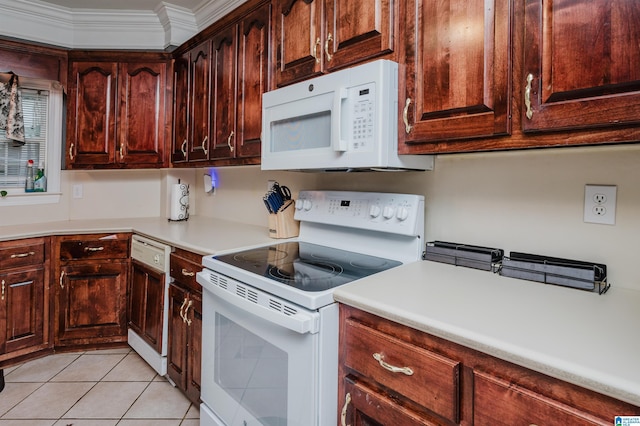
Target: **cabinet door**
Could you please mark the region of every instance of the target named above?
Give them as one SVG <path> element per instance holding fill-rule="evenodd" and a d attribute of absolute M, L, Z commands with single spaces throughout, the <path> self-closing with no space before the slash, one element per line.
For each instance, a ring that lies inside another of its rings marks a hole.
<path fill-rule="evenodd" d="M 408 409 L 399 404 L 381 392 L 375 391 L 363 384 L 345 377 L 345 385 L 344 383 L 345 395 L 341 395 L 340 402 L 342 405 L 339 424 L 346 425 L 379 426 L 377 425 L 412 425 L 435 426 L 439 423 L 432 422 L 423 417 L 419 414 Z"/>
<path fill-rule="evenodd" d="M 327 32 L 323 46 L 326 64 L 325 68 L 329 71 L 385 54 L 393 52 L 396 27 L 395 21 L 399 11 L 399 0 L 326 0 L 326 18 Z"/>
<path fill-rule="evenodd" d="M 59 278 L 57 305 L 57 328 L 56 345 L 64 345 L 115 342 L 126 341 L 127 328 L 126 313 L 126 294 L 129 263 L 117 261 L 110 263 L 90 262 L 92 263 L 74 262 L 61 267 L 61 274 Z"/>
<path fill-rule="evenodd" d="M 510 9 L 508 0 L 414 0 L 407 5 L 406 28 L 404 32 L 406 65 L 401 85 L 406 84 L 404 90 L 400 89 L 399 104 L 400 113 L 399 136 L 401 153 L 438 152 L 434 147 L 409 145 L 413 143 L 443 140 L 454 140 L 505 134 L 510 131 L 509 110 L 509 83 Z"/>
<path fill-rule="evenodd" d="M 211 100 L 212 138 L 210 145 L 213 151 L 209 157 L 213 159 L 230 158 L 234 157 L 235 145 L 236 100 L 237 38 L 237 26 L 234 25 L 222 30 L 212 38 L 212 96 Z"/>
<path fill-rule="evenodd" d="M 270 89 L 269 78 L 269 70 L 270 66 L 269 57 L 269 32 L 271 28 L 271 5 L 267 4 L 244 18 L 239 24 L 238 61 L 237 117 L 235 145 L 236 149 L 236 157 L 259 157 L 261 152 L 262 110 L 262 94 Z"/>
<path fill-rule="evenodd" d="M 534 424 L 550 426 L 583 425 L 612 425 L 613 416 L 605 420 L 599 419 L 546 397 L 489 374 L 476 371 L 474 375 L 474 425 L 509 426 L 529 426 Z"/>
<path fill-rule="evenodd" d="M 169 291 L 169 312 L 168 345 L 167 364 L 168 362 L 168 375 L 178 388 L 184 391 L 187 386 L 187 350 L 188 338 L 183 313 L 188 301 L 188 291 L 171 283 Z"/>
<path fill-rule="evenodd" d="M 200 402 L 201 384 L 201 364 L 202 342 L 202 298 L 200 294 L 196 293 L 190 293 L 189 300 L 185 309 L 186 325 L 188 329 L 187 363 L 186 388 L 186 396 L 193 402 L 197 404 Z"/>
<path fill-rule="evenodd" d="M 144 165 L 161 167 L 164 163 L 165 129 L 166 75 L 166 63 L 120 63 L 119 82 L 120 105 L 118 117 L 118 151 L 116 155 L 116 161 L 122 164 L 133 165 Z"/>
<path fill-rule="evenodd" d="M 189 56 L 188 53 L 177 58 L 174 63 L 174 97 L 172 154 L 171 159 L 171 163 L 179 163 L 187 161 L 189 130 L 188 112 L 189 100 Z"/>
<path fill-rule="evenodd" d="M 522 80 L 525 91 L 525 103 L 522 107 L 523 131 L 587 128 L 636 124 L 640 123 L 640 38 L 640 2 L 629 0 L 613 2 L 606 0 L 580 1 L 558 1 L 526 0 L 524 52 L 525 58 Z"/>
<path fill-rule="evenodd" d="M 317 75 L 322 72 L 322 53 L 324 36 L 322 32 L 323 4 L 321 0 L 275 0 L 275 56 L 276 70 L 275 75 L 277 87 L 279 87 Z"/>
<path fill-rule="evenodd" d="M 165 274 L 152 269 L 133 259 L 132 263 L 129 296 L 128 302 L 129 306 L 128 312 L 129 318 L 128 325 L 152 347 L 160 354 L 162 350 L 164 295 L 164 290 Z"/>
<path fill-rule="evenodd" d="M 115 126 L 116 114 L 117 63 L 89 62 L 74 62 L 72 66 L 72 90 L 70 98 L 68 114 L 72 125 L 69 131 L 70 144 L 66 153 L 69 163 L 73 165 L 106 165 L 115 163 L 116 139 L 116 130 Z"/>
<path fill-rule="evenodd" d="M 190 51 L 190 85 L 191 93 L 189 114 L 190 124 L 190 138 L 188 144 L 189 148 L 188 155 L 189 161 L 208 160 L 210 129 L 210 76 L 211 48 L 210 41 L 206 41 Z"/>
<path fill-rule="evenodd" d="M 45 339 L 44 326 L 45 299 L 44 294 L 44 271 L 41 266 L 26 270 L 0 274 L 0 326 L 0 354 L 8 353 L 44 344 Z"/>

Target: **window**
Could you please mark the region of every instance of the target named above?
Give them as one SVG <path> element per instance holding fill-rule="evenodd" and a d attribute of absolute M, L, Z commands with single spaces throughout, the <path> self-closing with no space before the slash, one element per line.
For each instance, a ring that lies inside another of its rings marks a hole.
<path fill-rule="evenodd" d="M 60 182 L 61 152 L 63 120 L 63 101 L 62 88 L 58 82 L 20 77 L 20 82 L 25 132 L 25 145 L 17 146 L 6 138 L 5 130 L 0 130 L 0 190 L 6 191 L 7 195 L 0 198 L 0 206 L 7 205 L 40 204 L 58 202 L 60 194 Z M 33 160 L 35 169 L 43 166 L 47 180 L 47 192 L 33 193 L 24 193 L 27 166 L 28 159 Z"/>

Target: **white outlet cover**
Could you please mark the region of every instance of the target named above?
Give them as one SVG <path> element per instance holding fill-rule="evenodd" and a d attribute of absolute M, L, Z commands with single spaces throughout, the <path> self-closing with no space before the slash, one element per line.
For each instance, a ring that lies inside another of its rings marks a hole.
<path fill-rule="evenodd" d="M 615 225 L 617 186 L 613 185 L 585 185 L 584 212 L 584 222 L 589 223 L 597 223 L 602 224 Z"/>

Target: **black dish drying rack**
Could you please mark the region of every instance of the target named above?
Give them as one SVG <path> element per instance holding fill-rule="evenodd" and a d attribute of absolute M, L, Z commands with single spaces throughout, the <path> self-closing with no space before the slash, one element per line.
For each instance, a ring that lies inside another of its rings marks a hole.
<path fill-rule="evenodd" d="M 512 252 L 506 257 L 503 249 L 440 241 L 427 242 L 422 259 L 494 272 L 503 276 L 591 291 L 596 291 L 600 294 L 604 294 L 611 286 L 607 281 L 607 267 L 603 264 L 517 252 Z"/>

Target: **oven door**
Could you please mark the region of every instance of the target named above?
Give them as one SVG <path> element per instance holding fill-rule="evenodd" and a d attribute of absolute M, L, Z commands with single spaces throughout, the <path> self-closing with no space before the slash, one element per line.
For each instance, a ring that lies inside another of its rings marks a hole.
<path fill-rule="evenodd" d="M 286 302 L 220 275 L 219 280 L 224 280 L 224 287 L 219 287 L 208 282 L 203 287 L 202 381 L 201 398 L 205 406 L 203 412 L 213 412 L 215 419 L 206 419 L 204 414 L 202 424 L 234 426 L 272 425 L 307 426 L 316 424 L 318 416 L 319 392 L 319 313 L 296 307 L 297 313 L 286 312 L 289 308 L 276 305 Z M 265 297 L 269 299 L 266 307 L 263 302 Z"/>

